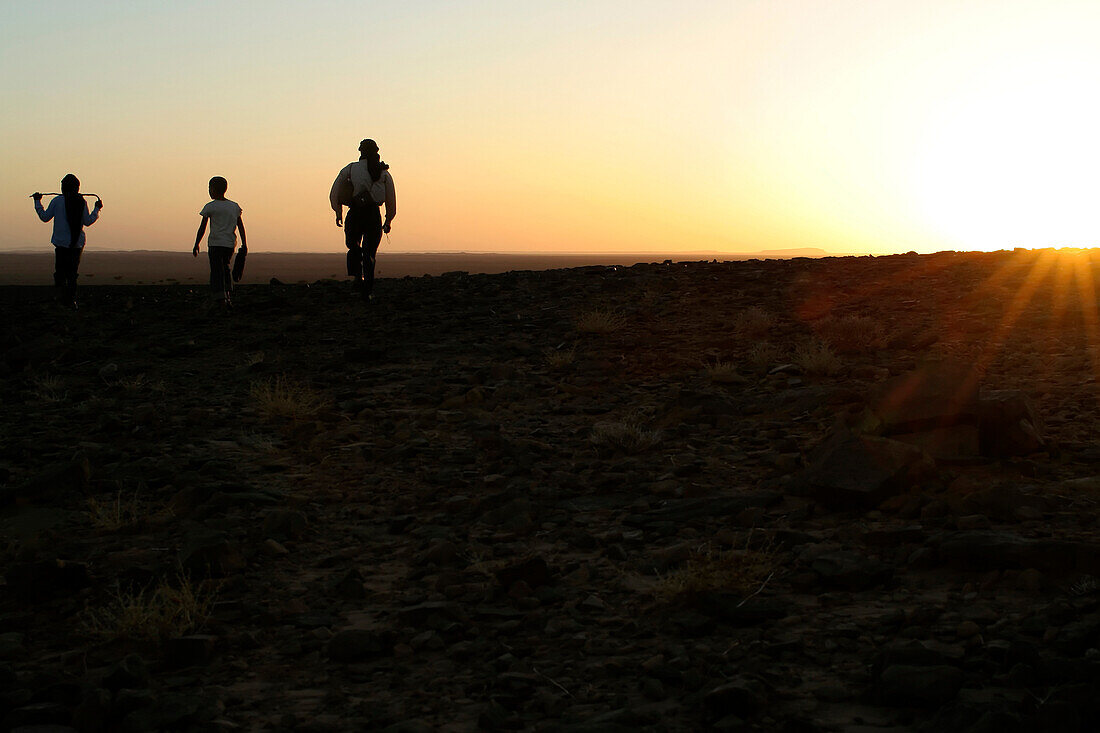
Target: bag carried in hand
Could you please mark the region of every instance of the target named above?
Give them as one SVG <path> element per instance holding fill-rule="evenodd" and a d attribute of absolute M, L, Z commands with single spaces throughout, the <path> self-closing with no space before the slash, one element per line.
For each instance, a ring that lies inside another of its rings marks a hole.
<path fill-rule="evenodd" d="M 242 247 L 235 256 L 231 274 L 234 282 L 238 282 L 242 279 L 244 270 L 247 253 L 246 249 Z"/>

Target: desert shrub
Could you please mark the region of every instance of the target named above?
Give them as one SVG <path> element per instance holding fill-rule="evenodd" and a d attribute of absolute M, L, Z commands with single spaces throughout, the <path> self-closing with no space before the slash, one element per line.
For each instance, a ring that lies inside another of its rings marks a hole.
<path fill-rule="evenodd" d="M 208 584 L 195 584 L 186 576 L 181 576 L 176 587 L 163 579 L 153 590 L 145 589 L 136 592 L 126 592 L 118 587 L 109 603 L 101 608 L 90 608 L 84 613 L 82 626 L 89 635 L 102 639 L 161 640 L 196 632 L 206 623 L 216 595 L 216 588 Z"/>
<path fill-rule="evenodd" d="M 115 531 L 141 523 L 148 518 L 149 510 L 141 497 L 143 486 L 140 482 L 131 493 L 125 492 L 120 485 L 113 500 L 102 501 L 94 497 L 88 497 L 88 514 L 91 524 L 96 528 L 111 531 Z"/>
<path fill-rule="evenodd" d="M 575 323 L 577 330 L 583 333 L 598 334 L 614 333 L 625 326 L 626 318 L 621 312 L 611 309 L 596 308 L 580 314 Z"/>
<path fill-rule="evenodd" d="M 647 429 L 638 420 L 630 419 L 620 422 L 605 422 L 597 423 L 593 428 L 590 435 L 590 441 L 598 451 L 610 453 L 620 451 L 629 454 L 641 453 L 652 448 L 660 442 L 660 435 L 659 431 Z"/>
<path fill-rule="evenodd" d="M 742 337 L 757 338 L 763 336 L 773 329 L 777 322 L 775 315 L 757 306 L 753 306 L 738 313 L 732 320 L 733 330 Z"/>
<path fill-rule="evenodd" d="M 687 598 L 709 592 L 725 592 L 739 594 L 747 594 L 757 591 L 776 571 L 778 565 L 774 549 L 769 545 L 757 549 L 734 549 L 718 551 L 706 546 L 690 558 L 678 569 L 660 578 L 653 591 L 660 600 L 670 601 Z"/>
<path fill-rule="evenodd" d="M 554 369 L 558 369 L 567 366 L 575 361 L 576 355 L 576 351 L 575 346 L 571 346 L 567 349 L 559 349 L 547 348 L 543 352 L 547 365 Z"/>
<path fill-rule="evenodd" d="M 883 327 L 875 319 L 865 316 L 845 316 L 841 317 L 828 317 L 815 324 L 815 330 L 820 338 L 838 353 L 865 353 L 881 348 L 885 340 Z"/>
<path fill-rule="evenodd" d="M 784 357 L 784 351 L 777 346 L 769 342 L 764 341 L 753 345 L 748 351 L 745 358 L 745 363 L 753 372 L 762 373 L 767 371 Z"/>
<path fill-rule="evenodd" d="M 707 375 L 712 382 L 718 384 L 736 384 L 744 381 L 744 379 L 738 372 L 736 364 L 719 360 L 707 366 L 706 371 Z"/>
<path fill-rule="evenodd" d="M 52 403 L 64 401 L 67 397 L 67 393 L 64 389 L 64 379 L 46 374 L 32 376 L 30 380 L 32 396 L 41 402 Z"/>
<path fill-rule="evenodd" d="M 839 372 L 842 366 L 841 359 L 825 344 L 814 341 L 807 341 L 796 347 L 793 357 L 793 362 L 799 366 L 806 375 L 813 376 L 830 376 Z"/>
<path fill-rule="evenodd" d="M 253 382 L 250 391 L 253 402 L 259 411 L 272 417 L 282 417 L 298 419 L 314 415 L 324 407 L 325 399 L 321 394 L 306 385 L 288 378 L 284 374 L 271 379 Z"/>

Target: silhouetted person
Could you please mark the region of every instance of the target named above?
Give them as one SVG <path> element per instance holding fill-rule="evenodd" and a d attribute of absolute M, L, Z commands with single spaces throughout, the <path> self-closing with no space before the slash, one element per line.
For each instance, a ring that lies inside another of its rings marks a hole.
<path fill-rule="evenodd" d="M 83 229 L 97 221 L 103 203 L 98 197 L 93 209 L 89 211 L 86 201 L 79 193 L 80 181 L 72 174 L 67 174 L 61 181 L 61 195 L 54 197 L 44 210 L 41 203 L 42 194 L 37 192 L 33 194 L 35 210 L 42 222 L 55 221 L 51 241 L 55 248 L 55 263 L 54 282 L 56 287 L 62 290 L 61 301 L 76 310 L 77 305 L 75 297 L 79 263 L 86 240 Z"/>
<path fill-rule="evenodd" d="M 336 215 L 336 226 L 344 226 L 347 255 L 347 273 L 354 278 L 353 286 L 362 290 L 364 297 L 369 300 L 372 296 L 376 255 L 383 232 L 389 233 L 391 223 L 396 214 L 396 200 L 394 183 L 387 164 L 380 160 L 377 143 L 370 139 L 363 139 L 359 145 L 360 159 L 344 167 L 337 176 L 330 192 L 330 203 Z M 384 203 L 386 209 L 385 222 L 381 218 L 379 208 Z M 344 204 L 349 208 L 345 223 L 342 212 Z"/>
<path fill-rule="evenodd" d="M 230 263 L 236 243 L 236 229 L 240 231 L 242 252 L 247 251 L 246 236 L 241 207 L 236 203 L 225 198 L 228 183 L 225 178 L 218 176 L 210 179 L 208 188 L 211 201 L 204 206 L 200 213 L 202 220 L 198 230 L 192 256 L 197 257 L 200 250 L 200 244 L 209 223 L 208 255 L 210 267 L 210 285 L 213 299 L 222 299 L 223 305 L 228 309 L 231 305 L 232 281 Z"/>

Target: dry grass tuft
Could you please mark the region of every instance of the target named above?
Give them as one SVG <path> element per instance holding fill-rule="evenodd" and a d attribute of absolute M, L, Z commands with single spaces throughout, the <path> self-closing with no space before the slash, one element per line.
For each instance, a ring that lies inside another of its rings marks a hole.
<path fill-rule="evenodd" d="M 617 310 L 597 308 L 581 314 L 577 319 L 575 323 L 577 330 L 583 333 L 598 334 L 606 334 L 613 333 L 623 328 L 626 323 L 626 316 Z"/>
<path fill-rule="evenodd" d="M 660 578 L 653 591 L 657 598 L 664 601 L 674 601 L 688 599 L 709 592 L 726 592 L 740 594 L 748 594 L 756 591 L 771 578 L 776 571 L 778 563 L 774 549 L 770 545 L 759 549 L 734 549 L 723 551 L 716 551 L 709 547 L 703 548 L 678 569 Z"/>
<path fill-rule="evenodd" d="M 745 381 L 744 377 L 738 372 L 737 365 L 731 362 L 726 362 L 718 360 L 712 364 L 707 366 L 706 371 L 707 375 L 712 382 L 718 384 L 737 384 Z"/>
<path fill-rule="evenodd" d="M 107 640 L 122 639 L 156 641 L 192 633 L 202 628 L 209 617 L 216 595 L 216 587 L 209 582 L 196 585 L 186 576 L 181 576 L 176 587 L 164 580 L 150 592 L 147 588 L 132 594 L 116 588 L 115 596 L 107 606 L 99 609 L 88 609 L 84 614 L 82 626 L 90 636 Z"/>
<path fill-rule="evenodd" d="M 548 348 L 544 350 L 543 354 L 548 366 L 555 369 L 559 369 L 574 363 L 576 356 L 576 350 L 575 346 L 571 346 L 567 349 L 558 349 Z"/>
<path fill-rule="evenodd" d="M 654 447 L 660 442 L 660 435 L 659 431 L 647 429 L 634 419 L 620 422 L 603 422 L 595 424 L 590 435 L 590 441 L 598 451 L 610 453 L 619 451 L 629 454 L 641 453 Z"/>
<path fill-rule="evenodd" d="M 769 342 L 760 342 L 750 348 L 745 358 L 745 364 L 753 371 L 757 373 L 762 373 L 766 372 L 780 361 L 784 356 L 784 351 L 777 346 Z"/>
<path fill-rule="evenodd" d="M 30 393 L 41 402 L 50 403 L 55 403 L 64 401 L 67 397 L 67 393 L 64 389 L 64 379 L 46 374 L 32 376 L 30 380 L 32 388 Z"/>
<path fill-rule="evenodd" d="M 824 343 L 809 341 L 798 346 L 793 355 L 793 362 L 801 368 L 804 374 L 811 376 L 831 376 L 839 372 L 842 367 L 842 363 L 838 356 Z"/>
<path fill-rule="evenodd" d="M 252 383 L 250 393 L 257 409 L 271 417 L 280 417 L 299 419 L 314 415 L 323 409 L 326 403 L 325 397 L 305 384 L 292 380 L 283 374 L 274 378 Z"/>
<path fill-rule="evenodd" d="M 732 323 L 733 330 L 742 337 L 757 338 L 765 335 L 775 327 L 778 319 L 774 314 L 757 306 L 753 306 L 740 312 L 733 318 Z"/>
<path fill-rule="evenodd" d="M 841 317 L 828 317 L 815 324 L 815 330 L 820 338 L 838 353 L 865 353 L 882 348 L 885 342 L 885 333 L 880 323 L 872 318 L 864 316 L 845 316 Z"/>

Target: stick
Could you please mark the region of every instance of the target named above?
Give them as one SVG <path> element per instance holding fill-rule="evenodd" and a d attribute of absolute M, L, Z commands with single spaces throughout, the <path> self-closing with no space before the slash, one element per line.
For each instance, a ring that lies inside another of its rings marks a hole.
<path fill-rule="evenodd" d="M 98 194 L 90 193 L 79 193 L 78 195 L 86 197 L 88 196 L 92 196 L 98 199 L 102 198 Z M 52 196 L 63 195 L 59 192 L 51 192 L 47 193 L 41 193 L 40 196 Z M 33 198 L 35 194 L 33 194 L 28 197 Z"/>

